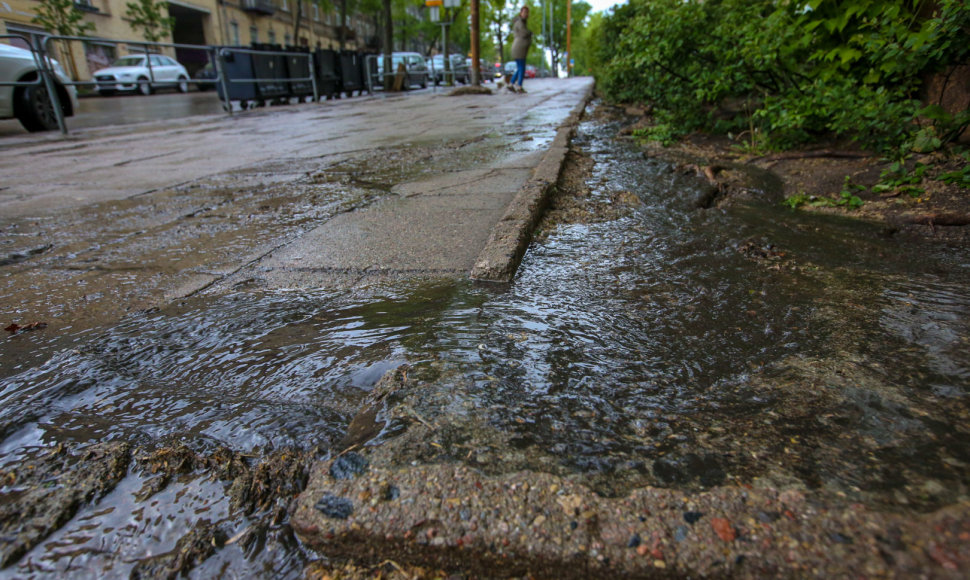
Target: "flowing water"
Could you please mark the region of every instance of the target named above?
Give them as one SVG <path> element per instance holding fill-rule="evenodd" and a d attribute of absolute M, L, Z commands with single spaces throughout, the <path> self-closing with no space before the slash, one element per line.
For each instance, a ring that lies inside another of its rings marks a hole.
<path fill-rule="evenodd" d="M 57 353 L 44 364 L 0 379 L 0 471 L 63 442 L 78 444 L 124 440 L 143 447 L 180 442 L 200 451 L 226 447 L 255 456 L 285 447 L 331 453 L 382 374 L 406 364 L 413 380 L 437 395 L 408 402 L 426 418 L 459 424 L 471 417 L 503 436 L 518 459 L 477 459 L 485 471 L 509 466 L 549 469 L 583 478 L 603 494 L 622 494 L 637 484 L 701 489 L 724 484 L 761 482 L 829 492 L 897 509 L 927 510 L 967 498 L 970 458 L 967 396 L 970 392 L 970 250 L 899 241 L 872 226 L 835 218 L 792 214 L 766 191 L 760 201 L 726 210 L 696 209 L 697 183 L 613 136 L 615 127 L 584 122 L 575 143 L 594 159 L 590 201 L 612 204 L 619 193 L 633 193 L 636 201 L 616 219 L 560 224 L 543 242 L 533 244 L 510 288 L 493 288 L 450 279 L 371 287 L 343 293 L 277 292 L 201 297 L 129 317 L 113 328 L 80 337 L 75 348 Z M 133 468 L 124 482 L 6 570 L 22 577 L 56 575 L 126 576 L 138 559 L 172 550 L 177 539 L 202 518 L 220 524 L 231 537 L 252 522 L 231 513 L 223 482 L 189 473 L 143 502 L 134 498 L 147 476 Z M 274 528 L 257 547 L 229 544 L 195 570 L 199 576 L 267 575 L 297 577 L 309 557 L 282 527 Z"/>

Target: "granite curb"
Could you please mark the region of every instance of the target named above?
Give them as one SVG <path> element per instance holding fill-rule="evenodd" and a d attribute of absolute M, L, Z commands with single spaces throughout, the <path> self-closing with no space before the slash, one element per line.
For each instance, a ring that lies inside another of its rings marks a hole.
<path fill-rule="evenodd" d="M 518 192 L 501 219 L 492 229 L 488 241 L 476 260 L 470 276 L 474 280 L 487 282 L 510 283 L 532 238 L 532 233 L 541 218 L 550 194 L 557 182 L 566 157 L 571 139 L 593 92 L 594 85 L 590 84 L 582 98 L 561 126 L 547 151 L 529 179 Z"/>

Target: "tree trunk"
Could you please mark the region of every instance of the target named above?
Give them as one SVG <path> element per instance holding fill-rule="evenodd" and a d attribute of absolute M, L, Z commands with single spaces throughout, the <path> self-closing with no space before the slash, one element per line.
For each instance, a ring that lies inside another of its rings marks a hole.
<path fill-rule="evenodd" d="M 385 91 L 391 91 L 393 76 L 391 73 L 391 59 L 393 36 L 393 29 L 391 0 L 383 0 L 382 10 L 384 19 L 383 41 L 384 57 L 384 65 L 383 69 L 385 73 L 383 80 Z"/>
<path fill-rule="evenodd" d="M 479 0 L 471 0 L 470 8 L 471 30 L 471 57 L 472 61 L 471 66 L 471 84 L 474 86 L 480 86 L 481 82 L 480 73 L 480 29 L 479 6 Z"/>
<path fill-rule="evenodd" d="M 303 0 L 297 0 L 295 9 L 296 7 L 294 18 L 294 25 L 293 40 L 294 46 L 299 45 L 299 34 L 302 22 L 302 11 Z"/>
<path fill-rule="evenodd" d="M 347 8 L 347 0 L 340 0 L 340 12 L 338 38 L 338 44 L 341 51 L 345 49 L 346 38 Z"/>

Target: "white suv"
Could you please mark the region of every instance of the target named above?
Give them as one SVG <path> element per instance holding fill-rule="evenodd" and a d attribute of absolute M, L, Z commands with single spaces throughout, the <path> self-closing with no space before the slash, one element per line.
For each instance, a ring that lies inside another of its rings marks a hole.
<path fill-rule="evenodd" d="M 21 86 L 0 85 L 0 119 L 17 118 L 25 129 L 32 132 L 58 129 L 56 113 L 45 84 L 41 83 Z M 0 83 L 29 83 L 39 79 L 38 70 L 39 61 L 31 51 L 0 43 Z M 75 86 L 65 84 L 71 81 L 56 60 L 51 59 L 50 62 L 57 78 L 55 86 L 64 116 L 71 116 L 77 108 L 77 99 Z"/>
<path fill-rule="evenodd" d="M 117 59 L 112 66 L 95 72 L 94 77 L 100 94 L 107 95 L 123 91 L 138 91 L 145 95 L 149 95 L 158 87 L 173 87 L 184 93 L 188 91 L 189 77 L 187 70 L 175 60 L 165 55 L 153 54 L 132 54 Z"/>

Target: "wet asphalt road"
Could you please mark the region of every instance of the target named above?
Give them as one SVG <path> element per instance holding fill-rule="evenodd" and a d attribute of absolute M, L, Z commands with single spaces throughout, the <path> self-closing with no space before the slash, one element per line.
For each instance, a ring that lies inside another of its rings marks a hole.
<path fill-rule="evenodd" d="M 513 196 L 530 178 L 569 112 L 582 102 L 591 86 L 590 79 L 534 81 L 529 95 L 501 94 L 452 97 L 429 91 L 258 109 L 230 116 L 220 113 L 116 127 L 74 130 L 67 138 L 57 134 L 11 136 L 0 141 L 0 292 L 4 326 L 40 322 L 48 326 L 28 339 L 6 342 L 0 350 L 0 376 L 43 358 L 71 341 L 76 334 L 117 321 L 130 313 L 204 291 L 229 291 L 242 285 L 266 288 L 352 288 L 363 279 L 467 275 Z M 109 103 L 186 101 L 186 95 L 164 94 L 143 99 L 128 97 L 109 99 Z"/>

